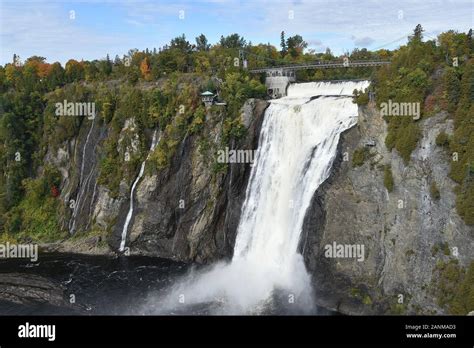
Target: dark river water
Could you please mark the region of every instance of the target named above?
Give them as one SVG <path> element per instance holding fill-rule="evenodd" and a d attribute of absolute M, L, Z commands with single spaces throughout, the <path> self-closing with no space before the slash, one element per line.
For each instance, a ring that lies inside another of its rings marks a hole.
<path fill-rule="evenodd" d="M 184 315 L 201 315 L 212 314 L 218 303 L 206 303 L 198 305 L 177 308 L 163 312 L 153 306 L 153 299 L 165 294 L 177 279 L 186 275 L 194 266 L 163 259 L 139 256 L 119 257 L 93 256 L 69 254 L 42 254 L 38 261 L 34 263 L 26 259 L 8 259 L 0 261 L 0 288 L 0 309 L 0 315 L 146 315 L 161 314 Z M 259 314 L 268 315 L 284 315 L 301 314 L 284 305 L 285 301 L 280 299 L 276 292 L 269 306 Z M 48 299 L 48 294 L 59 292 L 64 299 L 64 303 L 52 303 Z M 22 283 L 30 284 L 32 278 L 39 279 L 33 287 L 34 297 L 24 290 Z M 306 314 L 330 315 L 335 313 L 319 308 Z M 6 290 L 5 284 L 11 283 L 12 276 L 19 291 L 14 287 Z M 15 301 L 8 297 L 8 291 L 16 293 Z M 73 294 L 74 304 L 69 300 Z"/>

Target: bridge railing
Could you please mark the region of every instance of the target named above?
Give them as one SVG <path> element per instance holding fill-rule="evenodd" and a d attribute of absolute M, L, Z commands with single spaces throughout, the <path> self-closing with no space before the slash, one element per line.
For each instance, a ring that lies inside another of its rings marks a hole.
<path fill-rule="evenodd" d="M 323 61 L 307 63 L 287 65 L 259 68 L 253 69 L 249 69 L 249 72 L 254 73 L 260 73 L 275 70 L 293 70 L 312 69 L 335 68 L 346 67 L 344 68 L 357 67 L 366 67 L 387 65 L 390 64 L 390 61 L 375 60 L 369 61 L 336 61 L 338 62 L 330 61 Z"/>

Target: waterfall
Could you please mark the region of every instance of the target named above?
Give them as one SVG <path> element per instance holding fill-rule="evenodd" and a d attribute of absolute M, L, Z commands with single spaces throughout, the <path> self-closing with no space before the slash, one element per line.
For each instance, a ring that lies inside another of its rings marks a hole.
<path fill-rule="evenodd" d="M 132 185 L 130 193 L 130 205 L 129 210 L 126 217 L 122 232 L 121 241 L 119 249 L 120 252 L 124 252 L 128 227 L 129 226 L 131 219 L 133 215 L 134 203 L 134 193 L 139 180 L 143 177 L 146 161 L 150 155 L 150 153 L 154 150 L 156 146 L 159 141 L 157 138 L 157 130 L 155 130 L 153 134 L 152 142 L 150 148 L 147 158 L 142 162 L 138 175 Z"/>
<path fill-rule="evenodd" d="M 259 146 L 251 172 L 238 226 L 233 258 L 230 263 L 219 263 L 209 270 L 190 275 L 176 285 L 170 295 L 160 304 L 161 308 L 176 305 L 179 295 L 187 305 L 218 302 L 219 313 L 263 313 L 276 292 L 293 297 L 302 308 L 311 307 L 312 297 L 310 277 L 306 270 L 302 255 L 298 253 L 298 245 L 305 215 L 315 191 L 328 177 L 336 154 L 340 133 L 356 124 L 358 109 L 350 97 L 354 89 L 364 89 L 370 84 L 366 81 L 347 81 L 343 82 L 320 82 L 289 85 L 287 97 L 272 101 L 266 111 L 259 139 Z"/>
<path fill-rule="evenodd" d="M 69 222 L 69 229 L 70 233 L 74 233 L 76 228 L 76 219 L 79 209 L 82 197 L 84 193 L 85 188 L 93 172 L 92 168 L 86 180 L 86 184 L 83 183 L 84 170 L 85 166 L 86 152 L 89 141 L 89 139 L 94 127 L 96 117 L 94 117 L 85 140 L 84 146 L 82 150 L 81 167 L 79 179 L 79 192 L 76 198 L 74 205 L 73 212 L 71 218 Z"/>

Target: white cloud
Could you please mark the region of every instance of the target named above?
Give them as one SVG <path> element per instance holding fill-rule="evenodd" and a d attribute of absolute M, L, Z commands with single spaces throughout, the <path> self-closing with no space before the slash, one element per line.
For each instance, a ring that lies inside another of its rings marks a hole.
<path fill-rule="evenodd" d="M 1 47 L 0 58 L 1 65 L 11 61 L 14 53 L 18 54 L 23 59 L 35 55 L 45 56 L 49 61 L 58 60 L 64 64 L 69 58 L 82 59 L 98 59 L 103 57 L 107 54 L 125 53 L 128 49 L 133 47 L 134 40 L 130 37 L 119 36 L 106 32 L 98 32 L 77 24 L 78 16 L 76 12 L 76 19 L 70 19 L 68 11 L 63 9 L 59 3 L 49 2 L 44 3 L 34 2 L 26 3 L 2 2 L 0 6 L 0 43 Z"/>
<path fill-rule="evenodd" d="M 370 37 L 367 37 L 367 36 L 359 38 L 353 36 L 350 38 L 354 41 L 354 45 L 358 47 L 367 47 L 371 45 L 374 41 L 375 40 Z"/>
<path fill-rule="evenodd" d="M 125 23 L 125 34 L 97 27 L 91 28 L 69 20 L 63 1 L 52 1 L 17 2 L 3 0 L 0 4 L 1 53 L 0 64 L 10 60 L 14 52 L 25 58 L 34 54 L 65 61 L 68 57 L 91 59 L 103 57 L 107 52 L 112 55 L 125 53 L 131 48 L 158 47 L 184 32 L 189 40 L 203 32 L 213 42 L 221 36 L 236 32 L 255 43 L 271 42 L 279 46 L 280 31 L 284 30 L 287 36 L 299 34 L 314 47 L 319 49 L 326 45 L 338 54 L 359 45 L 374 48 L 383 47 L 392 48 L 404 41 L 418 23 L 422 24 L 429 36 L 451 29 L 467 31 L 473 22 L 473 0 L 427 0 L 423 1 L 407 0 L 392 1 L 370 0 L 343 0 L 335 2 L 328 0 L 301 0 L 297 1 L 275 0 L 177 0 L 172 2 L 167 0 L 113 1 L 96 1 L 103 6 L 109 6 L 123 15 L 118 22 Z M 180 10 L 185 10 L 185 20 L 178 20 Z M 89 7 L 95 1 L 88 0 Z M 106 27 L 108 18 L 103 18 Z"/>

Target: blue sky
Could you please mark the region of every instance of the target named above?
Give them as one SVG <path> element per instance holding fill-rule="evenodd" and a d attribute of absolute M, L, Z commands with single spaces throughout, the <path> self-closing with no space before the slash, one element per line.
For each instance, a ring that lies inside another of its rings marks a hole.
<path fill-rule="evenodd" d="M 465 32 L 474 25 L 474 0 L 405 0 L 393 1 L 372 0 L 337 1 L 321 0 L 181 0 L 170 1 L 160 0 L 75 0 L 70 1 L 0 0 L 0 64 L 11 62 L 14 52 L 24 59 L 32 55 L 45 56 L 49 62 L 59 61 L 64 64 L 69 58 L 90 60 L 103 58 L 108 53 L 113 58 L 117 54 L 121 56 L 133 48 L 143 49 L 163 46 L 173 38 L 184 33 L 192 43 L 195 37 L 203 32 L 213 44 L 222 36 L 237 32 L 253 43 L 271 43 L 278 46 L 282 29 L 289 35 L 300 34 L 310 44 L 310 48 L 320 53 L 329 47 L 338 55 L 355 47 L 380 48 L 393 48 L 406 42 L 404 38 L 418 23 L 422 24 L 429 36 L 435 37 L 438 33 L 451 29 Z"/>

